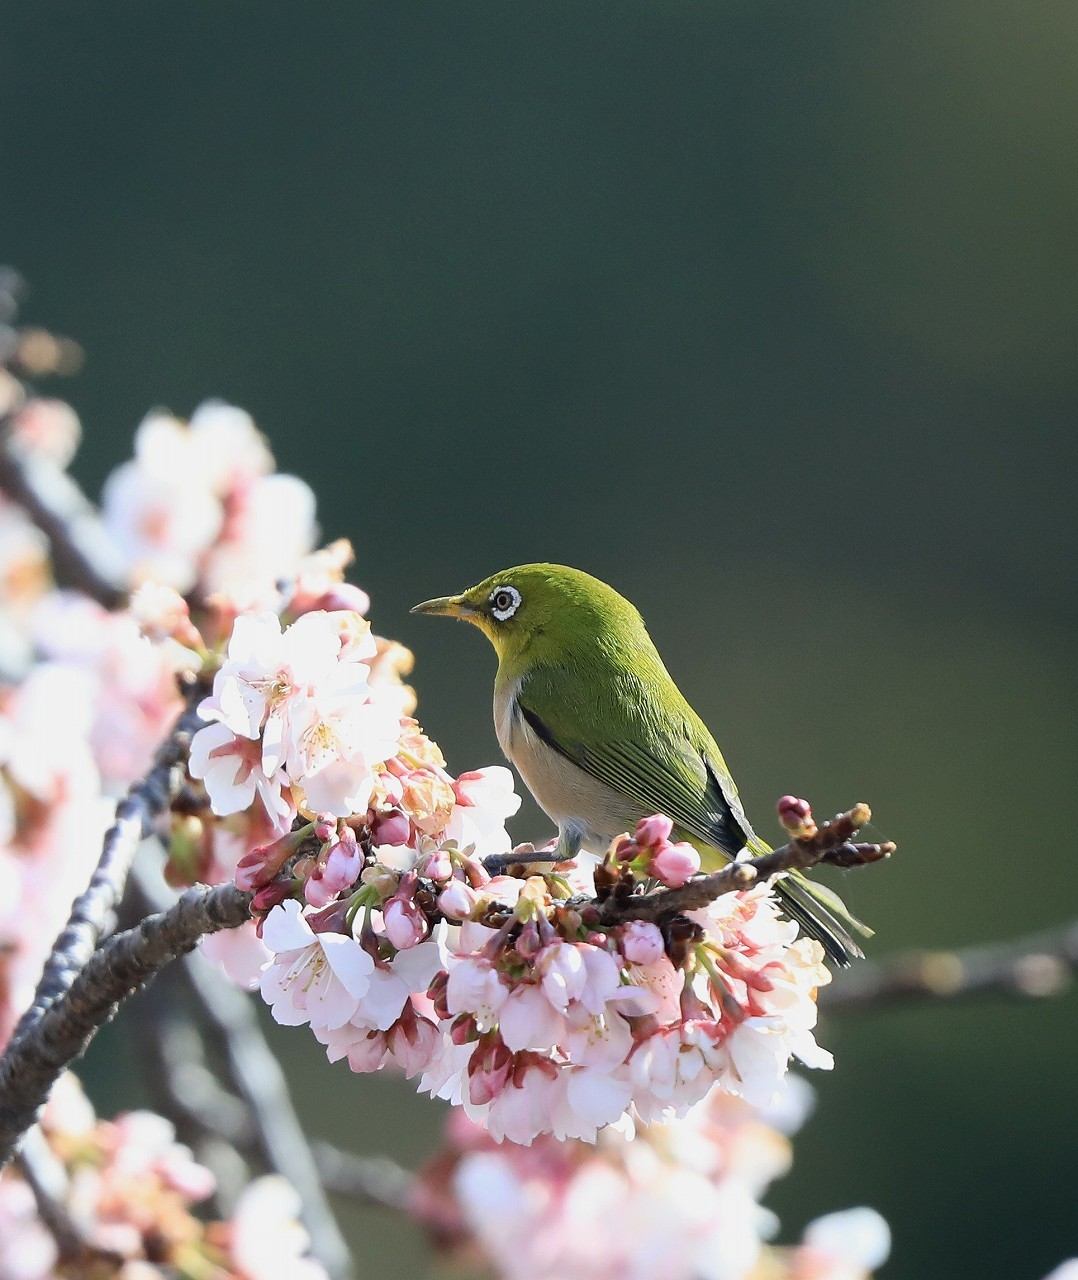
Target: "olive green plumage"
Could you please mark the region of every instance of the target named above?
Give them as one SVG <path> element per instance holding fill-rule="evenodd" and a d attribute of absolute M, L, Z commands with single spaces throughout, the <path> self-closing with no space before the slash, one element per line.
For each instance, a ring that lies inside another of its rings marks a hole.
<path fill-rule="evenodd" d="M 674 820 L 676 835 L 695 844 L 707 869 L 715 869 L 747 848 L 750 854 L 768 851 L 747 820 L 731 774 L 709 730 L 682 695 L 663 664 L 635 607 L 606 584 L 579 570 L 551 564 L 533 564 L 502 571 L 457 596 L 427 601 L 413 611 L 462 618 L 478 626 L 490 638 L 499 658 L 494 697 L 495 724 L 501 746 L 542 808 L 556 821 L 567 853 L 581 847 L 602 854 L 611 840 L 654 812 Z M 842 965 L 861 953 L 849 930 L 868 932 L 831 892 L 795 873 L 775 884 L 786 911 Z"/>

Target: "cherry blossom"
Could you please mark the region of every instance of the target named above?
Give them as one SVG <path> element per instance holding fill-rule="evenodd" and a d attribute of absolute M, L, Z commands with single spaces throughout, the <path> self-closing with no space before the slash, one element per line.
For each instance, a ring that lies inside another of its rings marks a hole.
<path fill-rule="evenodd" d="M 273 908 L 265 918 L 261 939 L 274 955 L 262 973 L 260 989 L 277 1022 L 287 1025 L 311 1024 L 315 1028 L 338 1029 L 355 1015 L 370 987 L 374 964 L 370 955 L 350 936 L 328 931 L 315 933 L 297 901 L 289 900 Z"/>

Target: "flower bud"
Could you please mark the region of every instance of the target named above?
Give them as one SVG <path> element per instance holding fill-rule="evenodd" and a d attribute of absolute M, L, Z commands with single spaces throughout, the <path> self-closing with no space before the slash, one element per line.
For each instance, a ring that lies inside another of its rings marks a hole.
<path fill-rule="evenodd" d="M 787 794 L 779 800 L 776 807 L 780 822 L 787 832 L 795 839 L 808 839 L 815 835 L 817 828 L 813 819 L 810 806 L 806 800 Z"/>
<path fill-rule="evenodd" d="M 409 894 L 399 893 L 383 905 L 384 931 L 391 944 L 399 950 L 405 950 L 417 945 L 425 939 L 429 932 L 429 920 Z"/>
<path fill-rule="evenodd" d="M 659 814 L 655 814 L 640 821 L 637 825 L 634 838 L 637 845 L 644 849 L 656 849 L 669 841 L 673 830 L 673 822 L 666 816 Z"/>
<path fill-rule="evenodd" d="M 453 871 L 452 862 L 447 852 L 443 849 L 438 849 L 430 854 L 417 866 L 417 870 L 422 877 L 439 883 L 447 881 L 452 877 Z"/>
<path fill-rule="evenodd" d="M 622 953 L 628 962 L 643 965 L 652 965 L 657 963 L 666 952 L 661 932 L 656 925 L 646 921 L 634 920 L 626 924 L 621 932 L 620 945 Z"/>
<path fill-rule="evenodd" d="M 463 920 L 469 918 L 481 896 L 462 880 L 452 879 L 436 900 L 438 907 L 444 916 L 453 920 Z"/>
<path fill-rule="evenodd" d="M 482 1105 L 491 1101 L 506 1088 L 513 1066 L 513 1056 L 499 1036 L 490 1038 L 484 1037 L 471 1056 L 468 1066 L 468 1089 L 470 1101 L 475 1105 Z"/>
<path fill-rule="evenodd" d="M 377 846 L 382 845 L 402 846 L 408 844 L 410 837 L 410 823 L 408 818 L 401 810 L 394 809 L 387 812 L 376 814 L 370 821 L 371 843 Z"/>
<path fill-rule="evenodd" d="M 265 886 L 257 891 L 252 898 L 251 903 L 252 914 L 261 916 L 267 913 L 274 907 L 285 901 L 292 896 L 293 886 L 290 882 L 278 881 Z"/>
<path fill-rule="evenodd" d="M 337 895 L 337 891 L 320 875 L 316 872 L 304 882 L 303 891 L 305 899 L 311 906 L 318 908 L 328 905 Z"/>
<path fill-rule="evenodd" d="M 669 887 L 679 887 L 700 871 L 700 855 L 691 844 L 681 842 L 674 844 L 668 844 L 657 852 L 650 862 L 647 872 Z"/>
<path fill-rule="evenodd" d="M 349 826 L 342 826 L 340 837 L 327 849 L 321 877 L 330 892 L 336 894 L 352 887 L 358 879 L 363 866 L 363 855 L 358 845 L 355 833 Z"/>

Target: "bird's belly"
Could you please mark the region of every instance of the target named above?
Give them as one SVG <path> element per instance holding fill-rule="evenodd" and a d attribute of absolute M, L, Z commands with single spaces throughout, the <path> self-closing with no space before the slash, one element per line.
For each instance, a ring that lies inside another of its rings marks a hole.
<path fill-rule="evenodd" d="M 495 711 L 496 730 L 502 749 L 543 811 L 562 828 L 571 823 L 579 824 L 583 831 L 583 847 L 590 852 L 602 854 L 617 836 L 632 829 L 643 815 L 631 800 L 586 773 L 539 738 L 519 713 L 513 696 L 496 700 Z"/>

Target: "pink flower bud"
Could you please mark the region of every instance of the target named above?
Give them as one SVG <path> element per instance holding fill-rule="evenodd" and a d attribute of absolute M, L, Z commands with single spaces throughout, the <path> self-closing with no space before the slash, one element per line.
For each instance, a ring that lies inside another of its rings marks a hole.
<path fill-rule="evenodd" d="M 337 818 L 323 815 L 318 818 L 314 824 L 314 834 L 321 844 L 325 844 L 335 839 L 337 832 Z"/>
<path fill-rule="evenodd" d="M 659 850 L 650 862 L 648 869 L 650 875 L 658 879 L 668 887 L 679 887 L 685 883 L 700 870 L 700 855 L 691 844 L 682 842 L 667 845 Z"/>
<path fill-rule="evenodd" d="M 635 840 L 630 837 L 626 836 L 618 840 L 614 847 L 614 855 L 617 860 L 623 862 L 627 862 L 631 861 L 636 857 L 638 850 Z"/>
<path fill-rule="evenodd" d="M 637 844 L 643 849 L 656 849 L 670 840 L 674 824 L 667 816 L 656 814 L 640 821 L 637 825 L 634 838 Z"/>
<path fill-rule="evenodd" d="M 251 850 L 238 862 L 235 874 L 235 884 L 242 890 L 250 890 L 259 888 L 273 880 L 289 857 L 295 853 L 306 832 L 290 833 L 273 842 Z"/>
<path fill-rule="evenodd" d="M 439 882 L 449 881 L 453 873 L 453 864 L 448 854 L 443 850 L 437 850 L 426 857 L 417 869 L 419 873 L 423 878 Z"/>
<path fill-rule="evenodd" d="M 450 1039 L 453 1044 L 459 1046 L 477 1041 L 479 1034 L 474 1016 L 470 1014 L 463 1014 L 455 1019 L 450 1029 Z"/>
<path fill-rule="evenodd" d="M 637 920 L 625 925 L 621 933 L 620 944 L 622 953 L 628 962 L 643 965 L 656 964 L 666 952 L 661 932 L 653 923 Z"/>
<path fill-rule="evenodd" d="M 425 915 L 410 896 L 398 894 L 383 905 L 384 931 L 391 944 L 399 950 L 405 950 L 417 945 L 425 939 L 429 932 L 429 923 Z"/>
<path fill-rule="evenodd" d="M 387 1039 L 389 1050 L 399 1067 L 403 1070 L 406 1077 L 410 1078 L 430 1065 L 441 1043 L 441 1034 L 435 1025 L 427 1019 L 415 1016 L 412 1005 L 408 1003 L 401 1017 L 388 1032 Z"/>
<path fill-rule="evenodd" d="M 805 800 L 791 795 L 785 795 L 777 802 L 777 809 L 781 820 L 791 820 L 802 822 L 811 814 L 810 804 Z"/>
<path fill-rule="evenodd" d="M 376 814 L 370 824 L 372 844 L 401 846 L 409 844 L 411 831 L 409 819 L 401 810 L 391 810 L 385 813 Z"/>
<path fill-rule="evenodd" d="M 437 898 L 438 909 L 448 918 L 455 920 L 463 920 L 469 918 L 479 899 L 479 894 L 461 880 L 453 879 Z"/>
<path fill-rule="evenodd" d="M 337 896 L 337 892 L 321 875 L 315 874 L 306 879 L 303 887 L 304 897 L 308 904 L 317 908 L 325 907 Z"/>
<path fill-rule="evenodd" d="M 816 825 L 813 819 L 810 804 L 805 800 L 788 794 L 779 800 L 776 807 L 780 823 L 793 838 L 809 838 L 816 833 Z"/>
<path fill-rule="evenodd" d="M 444 1020 L 450 1016 L 447 1003 L 448 972 L 443 969 L 436 973 L 428 986 L 426 994 L 432 1005 L 437 1016 Z"/>
<path fill-rule="evenodd" d="M 288 882 L 274 882 L 260 889 L 255 893 L 251 901 L 251 908 L 252 914 L 261 916 L 267 913 L 274 907 L 292 896 L 293 885 Z"/>
<path fill-rule="evenodd" d="M 470 1058 L 467 1070 L 469 1098 L 474 1105 L 482 1105 L 491 1101 L 503 1091 L 508 1083 L 513 1066 L 513 1056 L 499 1036 L 490 1038 L 484 1037 Z"/>
<path fill-rule="evenodd" d="M 324 866 L 321 876 L 327 887 L 334 895 L 352 887 L 358 878 L 363 867 L 363 855 L 358 845 L 355 833 L 349 826 L 343 826 L 338 841 L 331 845 L 326 853 Z"/>

